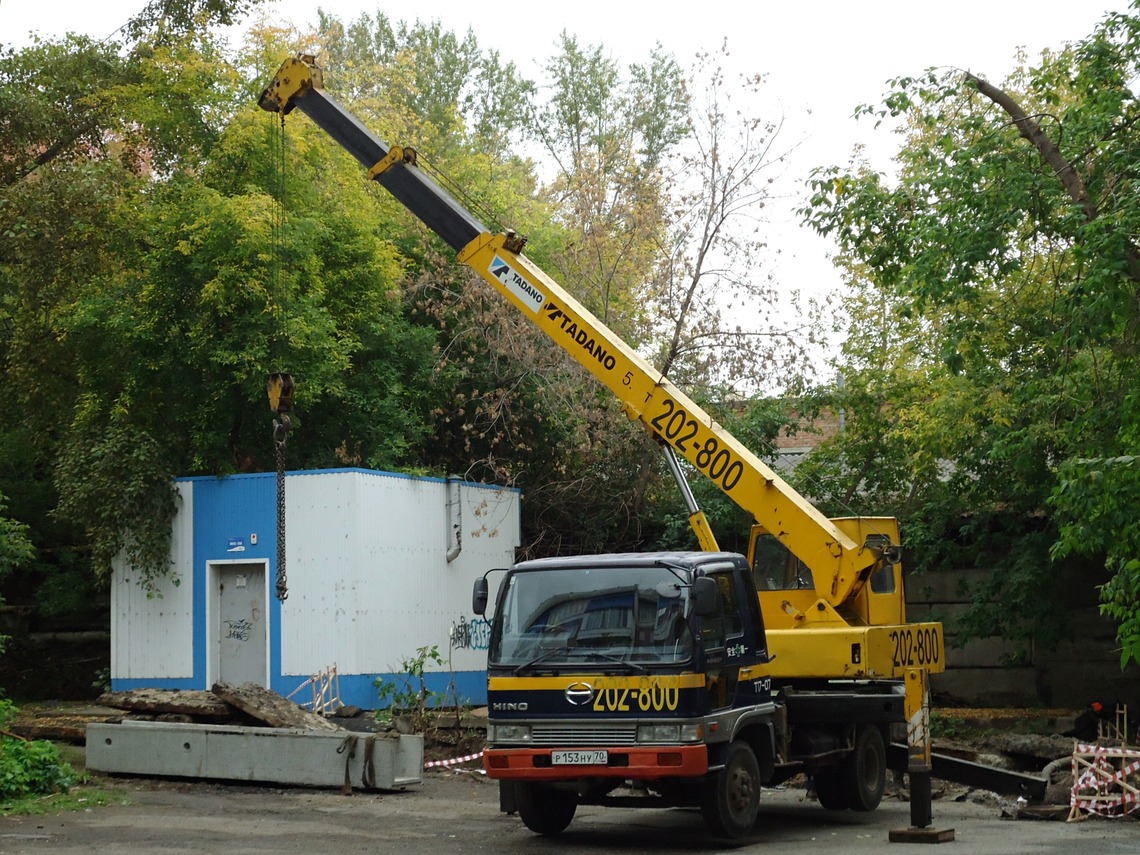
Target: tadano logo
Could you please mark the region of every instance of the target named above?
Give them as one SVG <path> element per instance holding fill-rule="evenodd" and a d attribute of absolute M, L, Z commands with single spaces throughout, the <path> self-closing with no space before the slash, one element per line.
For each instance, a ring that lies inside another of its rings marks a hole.
<path fill-rule="evenodd" d="M 489 266 L 488 270 L 491 275 L 500 282 L 533 313 L 537 314 L 546 302 L 546 296 L 502 258 L 496 255 Z"/>

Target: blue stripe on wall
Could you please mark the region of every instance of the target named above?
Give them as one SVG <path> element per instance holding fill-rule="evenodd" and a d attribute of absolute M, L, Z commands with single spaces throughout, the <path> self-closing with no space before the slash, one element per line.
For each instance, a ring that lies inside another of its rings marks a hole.
<path fill-rule="evenodd" d="M 481 706 L 486 704 L 486 671 L 481 671 L 455 672 L 452 687 L 452 675 L 431 673 L 424 676 L 429 690 L 442 698 L 436 705 L 450 706 L 456 704 L 456 695 L 462 705 Z M 375 676 L 357 675 L 343 675 L 339 677 L 340 698 L 341 704 L 355 706 L 368 710 L 380 708 L 378 688 L 374 684 Z M 113 691 L 151 688 L 191 690 L 204 688 L 199 679 L 157 679 L 126 679 L 113 681 Z M 312 689 L 307 686 L 297 691 L 309 678 L 305 676 L 287 675 L 274 675 L 270 689 L 285 698 L 294 693 L 292 700 L 297 703 L 307 705 L 312 703 Z M 401 676 L 397 674 L 377 675 L 385 681 L 398 682 Z"/>
<path fill-rule="evenodd" d="M 429 690 L 440 700 L 434 705 L 454 706 L 457 695 L 461 704 L 475 706 L 486 705 L 486 671 L 425 674 L 425 681 Z M 382 709 L 379 698 L 379 690 L 373 683 L 378 678 L 401 685 L 401 674 L 382 674 L 378 675 L 339 675 L 340 700 L 343 705 L 357 706 L 363 709 Z M 312 690 L 309 686 L 296 690 L 309 679 L 308 675 L 275 676 L 271 686 L 272 690 L 285 697 L 296 691 L 292 699 L 295 703 L 309 704 L 312 700 Z"/>

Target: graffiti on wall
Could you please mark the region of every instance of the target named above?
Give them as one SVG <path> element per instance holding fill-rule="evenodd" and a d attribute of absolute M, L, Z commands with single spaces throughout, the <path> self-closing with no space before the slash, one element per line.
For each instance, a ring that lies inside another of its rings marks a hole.
<path fill-rule="evenodd" d="M 224 638 L 241 641 L 246 641 L 249 639 L 253 626 L 251 621 L 244 619 L 236 620 L 223 620 L 229 629 Z"/>
<path fill-rule="evenodd" d="M 489 647 L 491 623 L 483 618 L 472 618 L 470 622 L 464 616 L 460 616 L 457 622 L 453 623 L 450 631 L 451 645 L 453 649 L 487 650 Z"/>

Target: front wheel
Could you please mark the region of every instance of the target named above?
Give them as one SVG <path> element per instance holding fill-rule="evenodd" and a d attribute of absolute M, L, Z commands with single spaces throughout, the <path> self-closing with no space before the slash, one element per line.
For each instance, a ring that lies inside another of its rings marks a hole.
<path fill-rule="evenodd" d="M 857 731 L 852 754 L 844 761 L 841 772 L 845 801 L 852 810 L 866 812 L 875 810 L 881 801 L 884 792 L 886 779 L 886 765 L 885 744 L 880 730 L 872 725 L 864 725 Z"/>
<path fill-rule="evenodd" d="M 752 748 L 744 742 L 734 741 L 729 746 L 724 768 L 706 782 L 702 806 L 702 813 L 707 826 L 712 833 L 723 838 L 733 839 L 738 838 L 750 832 L 758 815 L 761 787 L 759 766 Z"/>
<path fill-rule="evenodd" d="M 536 833 L 547 836 L 554 836 L 564 831 L 573 818 L 577 807 L 577 800 L 574 793 L 527 782 L 519 782 L 516 787 L 516 802 L 519 815 L 526 827 Z"/>

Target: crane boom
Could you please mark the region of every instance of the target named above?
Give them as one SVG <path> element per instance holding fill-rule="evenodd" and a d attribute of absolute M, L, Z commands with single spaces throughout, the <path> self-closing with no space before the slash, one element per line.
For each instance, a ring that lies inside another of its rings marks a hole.
<path fill-rule="evenodd" d="M 457 256 L 619 397 L 628 416 L 694 466 L 811 569 L 815 594 L 830 612 L 852 599 L 874 571 L 894 561 L 895 540 L 857 537 L 867 526 L 841 526 L 824 515 L 710 416 L 522 253 L 525 240 L 511 232 L 493 233 L 418 166 L 414 149 L 388 145 L 379 139 L 323 89 L 322 73 L 309 56 L 287 59 L 258 100 L 263 109 L 284 114 L 297 107 L 364 166 L 370 178 L 378 182 L 456 252 Z"/>

